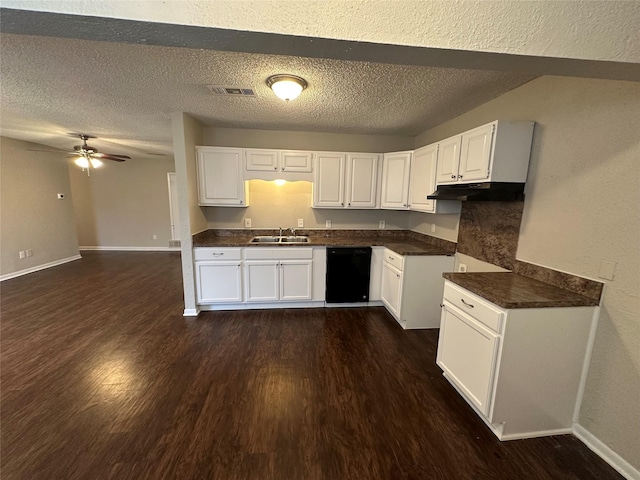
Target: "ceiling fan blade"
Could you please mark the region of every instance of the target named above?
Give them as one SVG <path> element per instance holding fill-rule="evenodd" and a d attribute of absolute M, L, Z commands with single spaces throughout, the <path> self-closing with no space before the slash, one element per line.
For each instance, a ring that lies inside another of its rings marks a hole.
<path fill-rule="evenodd" d="M 46 152 L 60 153 L 64 153 L 73 152 L 73 151 L 66 149 L 32 149 L 28 148 L 25 150 L 29 151 Z"/>
<path fill-rule="evenodd" d="M 91 154 L 91 156 L 96 158 L 121 162 L 131 159 L 131 157 L 124 155 L 119 155 L 103 153 L 93 153 L 95 154 Z"/>

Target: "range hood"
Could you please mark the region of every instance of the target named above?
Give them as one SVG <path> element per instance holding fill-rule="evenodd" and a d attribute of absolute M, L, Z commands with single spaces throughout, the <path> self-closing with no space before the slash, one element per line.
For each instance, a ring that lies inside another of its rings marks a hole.
<path fill-rule="evenodd" d="M 437 190 L 432 194 L 427 197 L 428 199 L 441 200 L 480 201 L 520 201 L 524 200 L 524 183 L 488 182 L 483 183 L 477 183 L 446 185 L 438 185 Z"/>

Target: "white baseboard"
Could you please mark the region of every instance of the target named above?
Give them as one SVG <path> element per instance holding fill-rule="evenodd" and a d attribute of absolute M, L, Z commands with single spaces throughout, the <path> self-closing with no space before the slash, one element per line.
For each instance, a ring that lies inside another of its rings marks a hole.
<path fill-rule="evenodd" d="M 573 431 L 574 435 L 595 453 L 608 463 L 614 469 L 628 480 L 640 480 L 640 471 L 633 466 L 591 433 L 579 424 L 574 424 Z"/>
<path fill-rule="evenodd" d="M 78 250 L 95 251 L 163 251 L 161 252 L 170 251 L 175 251 L 179 252 L 181 251 L 180 247 L 151 247 L 145 246 L 135 247 L 113 246 L 80 246 Z"/>
<path fill-rule="evenodd" d="M 76 256 L 69 257 L 39 265 L 18 271 L 10 273 L 0 276 L 0 282 L 13 278 L 49 268 L 73 261 L 77 260 L 82 258 L 81 255 L 74 255 Z"/>
<path fill-rule="evenodd" d="M 185 307 L 183 314 L 184 317 L 197 317 L 200 311 L 198 308 L 192 309 L 186 309 Z"/>

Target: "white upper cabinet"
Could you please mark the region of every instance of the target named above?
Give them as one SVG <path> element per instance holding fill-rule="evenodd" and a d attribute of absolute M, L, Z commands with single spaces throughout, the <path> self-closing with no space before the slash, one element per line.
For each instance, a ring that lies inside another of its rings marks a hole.
<path fill-rule="evenodd" d="M 409 182 L 412 154 L 412 150 L 403 152 L 385 153 L 383 157 L 382 189 L 381 192 L 381 208 L 386 209 L 407 210 L 409 207 L 408 202 Z"/>
<path fill-rule="evenodd" d="M 245 149 L 246 171 L 278 171 L 279 167 L 279 153 L 277 150 L 259 149 Z"/>
<path fill-rule="evenodd" d="M 444 214 L 449 213 L 456 213 L 460 211 L 460 202 L 456 201 L 435 200 L 431 200 L 426 197 L 436 191 L 436 170 L 441 151 L 438 144 L 432 144 L 415 150 L 412 157 L 411 165 L 409 199 L 410 210 L 423 212 Z"/>
<path fill-rule="evenodd" d="M 380 154 L 358 153 L 321 152 L 316 155 L 314 171 L 313 200 L 313 206 L 317 208 L 337 208 L 370 209 L 377 207 L 377 185 Z"/>
<path fill-rule="evenodd" d="M 271 149 L 244 149 L 245 153 L 245 169 L 249 172 L 303 172 L 308 173 L 312 171 L 312 163 L 313 153 L 308 151 L 275 150 Z"/>
<path fill-rule="evenodd" d="M 377 189 L 379 154 L 357 153 L 356 154 L 347 154 L 346 197 L 347 202 L 346 208 L 367 209 L 377 208 Z"/>
<path fill-rule="evenodd" d="M 526 182 L 534 126 L 534 122 L 517 122 L 495 121 L 466 132 L 461 135 L 440 142 L 441 156 L 438 161 L 437 178 L 437 184 L 446 184 L 484 182 L 509 182 L 522 183 Z M 458 147 L 454 146 L 459 138 Z"/>
<path fill-rule="evenodd" d="M 438 144 L 434 144 L 417 149 L 414 152 L 411 166 L 410 181 L 410 209 L 413 210 L 432 213 L 435 211 L 435 201 L 426 197 L 435 191 L 435 172 L 437 164 L 438 154 Z"/>
<path fill-rule="evenodd" d="M 457 183 L 457 178 L 460 159 L 460 150 L 462 139 L 462 135 L 458 135 L 439 142 L 439 155 L 436 172 L 436 183 L 440 184 Z"/>
<path fill-rule="evenodd" d="M 199 205 L 208 206 L 223 206 L 244 207 L 248 206 L 247 191 L 243 177 L 243 150 L 238 148 L 208 147 L 196 147 L 197 160 Z"/>
<path fill-rule="evenodd" d="M 312 172 L 312 165 L 313 153 L 308 151 L 296 151 L 282 150 L 280 153 L 280 167 L 283 172 Z"/>
<path fill-rule="evenodd" d="M 314 171 L 313 194 L 313 207 L 340 208 L 345 206 L 344 194 L 345 186 L 345 174 L 346 154 L 337 152 L 321 152 L 316 155 Z"/>
<path fill-rule="evenodd" d="M 458 174 L 458 178 L 461 182 L 472 181 L 480 181 L 489 179 L 489 169 L 493 134 L 495 126 L 494 124 L 489 124 L 467 132 L 462 135 L 462 143 L 460 157 L 460 164 Z"/>

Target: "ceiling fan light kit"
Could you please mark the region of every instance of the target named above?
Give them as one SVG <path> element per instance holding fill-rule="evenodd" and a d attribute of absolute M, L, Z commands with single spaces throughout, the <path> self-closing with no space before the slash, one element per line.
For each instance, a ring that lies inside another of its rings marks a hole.
<path fill-rule="evenodd" d="M 307 82 L 302 78 L 298 76 L 286 74 L 279 74 L 268 77 L 266 82 L 276 95 L 283 100 L 288 101 L 296 99 L 307 86 Z"/>

